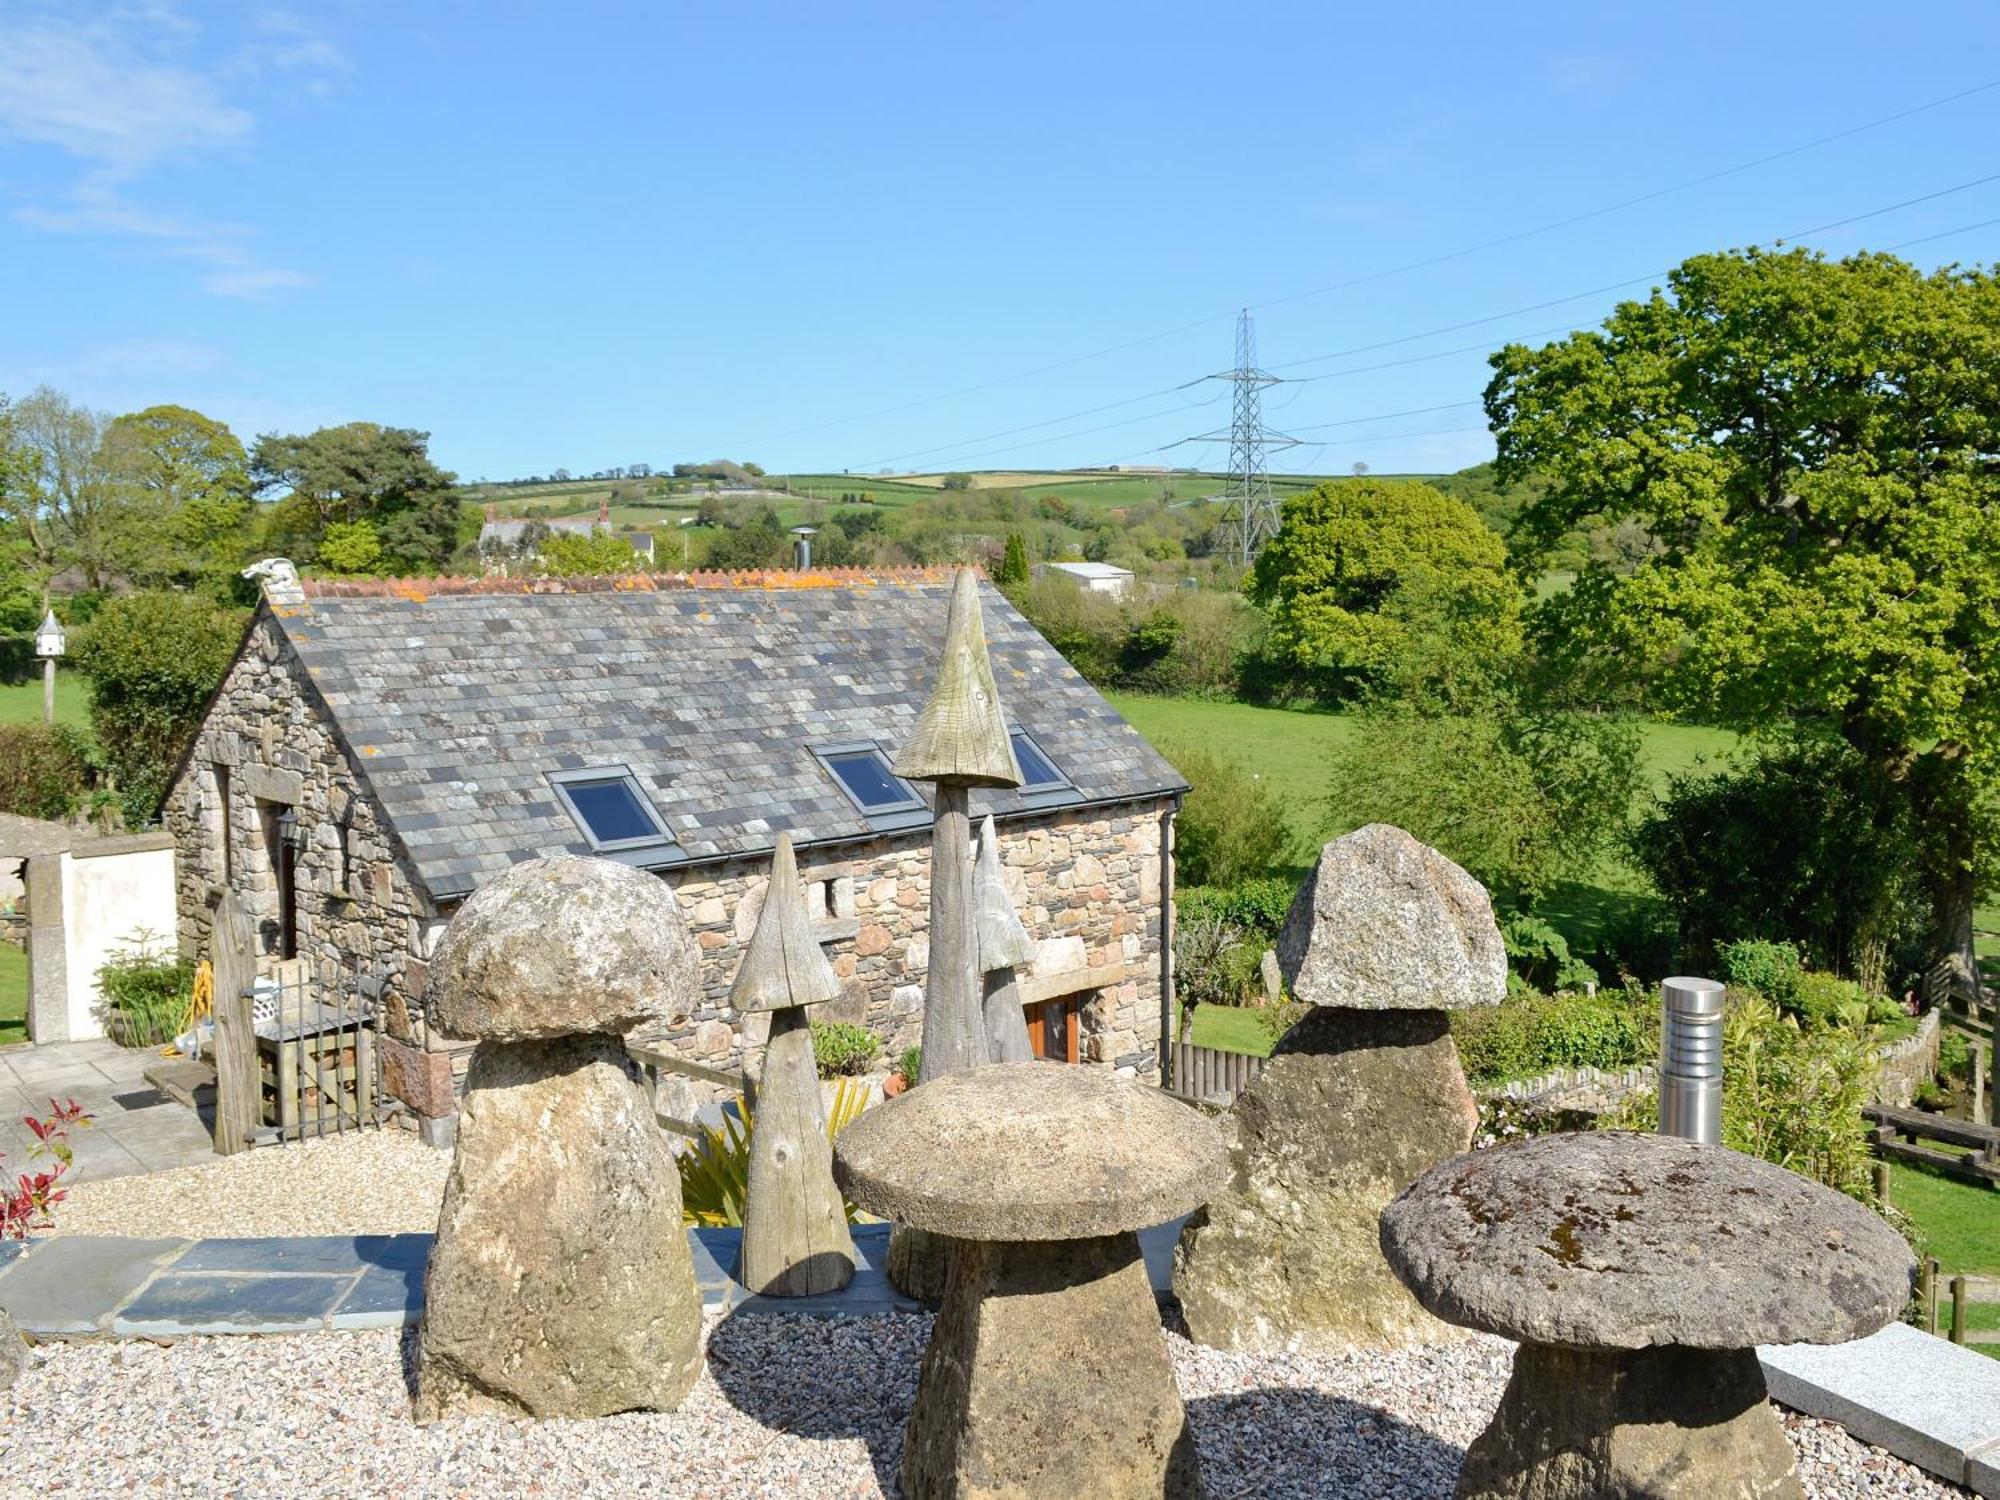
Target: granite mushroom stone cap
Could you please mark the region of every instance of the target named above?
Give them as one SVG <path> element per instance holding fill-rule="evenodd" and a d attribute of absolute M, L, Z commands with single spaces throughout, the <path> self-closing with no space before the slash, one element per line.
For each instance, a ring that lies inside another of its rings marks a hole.
<path fill-rule="evenodd" d="M 1393 825 L 1371 824 L 1324 845 L 1316 869 L 1298 891 L 1276 943 L 1280 968 L 1296 999 L 1315 1005 L 1361 1009 L 1452 1009 L 1499 1003 L 1506 991 L 1506 954 L 1485 887 L 1447 857 Z"/>
<path fill-rule="evenodd" d="M 1542 1136 L 1455 1158 L 1428 1171 L 1383 1211 L 1381 1247 L 1392 1268 L 1428 1310 L 1447 1321 L 1523 1341 L 1576 1348 L 1633 1350 L 1659 1346 L 1735 1351 L 1761 1344 L 1839 1343 L 1868 1335 L 1902 1315 L 1916 1265 L 1900 1234 L 1857 1202 L 1770 1163 L 1725 1148 L 1651 1134 L 1588 1132 Z"/>
<path fill-rule="evenodd" d="M 670 889 L 654 875 L 608 860 L 565 856 L 523 861 L 475 892 L 451 919 L 430 965 L 424 1000 L 432 1026 L 453 1037 L 514 1042 L 588 1033 L 625 1034 L 644 1023 L 672 1023 L 691 1013 L 700 994 L 699 957 Z"/>
<path fill-rule="evenodd" d="M 992 1063 L 929 1081 L 864 1114 L 835 1138 L 835 1175 L 850 1199 L 874 1214 L 921 1229 L 968 1240 L 1048 1241 L 1091 1238 L 1127 1232 L 1177 1217 L 1206 1201 L 1227 1176 L 1227 1156 L 1220 1133 L 1207 1118 L 1156 1088 L 1100 1070 L 1038 1062 Z"/>

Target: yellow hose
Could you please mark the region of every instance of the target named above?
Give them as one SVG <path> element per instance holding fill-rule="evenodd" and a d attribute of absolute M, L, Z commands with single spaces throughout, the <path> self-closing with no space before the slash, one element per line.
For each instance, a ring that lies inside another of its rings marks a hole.
<path fill-rule="evenodd" d="M 191 998 L 177 1035 L 186 1035 L 211 1014 L 213 997 L 213 974 L 210 961 L 204 958 L 198 962 L 195 973 Z M 178 1048 L 170 1042 L 159 1049 L 161 1055 L 170 1057 L 178 1055 Z"/>

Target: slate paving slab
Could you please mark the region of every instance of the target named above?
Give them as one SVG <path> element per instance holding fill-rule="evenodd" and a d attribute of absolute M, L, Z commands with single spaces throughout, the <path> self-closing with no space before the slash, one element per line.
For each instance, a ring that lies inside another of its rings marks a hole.
<path fill-rule="evenodd" d="M 142 1239 L 105 1236 L 75 1236 L 36 1244 L 0 1272 L 0 1304 L 24 1331 L 40 1335 L 73 1335 L 100 1332 L 107 1328 L 111 1314 L 189 1245 L 185 1239 Z"/>
<path fill-rule="evenodd" d="M 116 1335 L 157 1336 L 196 1334 L 318 1332 L 354 1284 L 355 1274 L 175 1274 L 160 1275 L 110 1320 L 110 1331 Z"/>

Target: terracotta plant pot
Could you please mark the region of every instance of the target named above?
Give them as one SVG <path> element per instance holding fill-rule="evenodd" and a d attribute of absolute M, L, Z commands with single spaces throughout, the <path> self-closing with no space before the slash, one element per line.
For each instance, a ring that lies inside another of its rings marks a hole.
<path fill-rule="evenodd" d="M 885 1098 L 895 1098 L 910 1086 L 901 1072 L 892 1072 L 884 1081 L 882 1092 Z"/>

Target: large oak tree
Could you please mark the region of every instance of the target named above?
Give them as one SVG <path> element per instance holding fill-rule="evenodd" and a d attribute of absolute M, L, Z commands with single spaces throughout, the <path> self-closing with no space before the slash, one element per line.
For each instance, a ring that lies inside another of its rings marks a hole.
<path fill-rule="evenodd" d="M 1522 511 L 1516 541 L 1525 565 L 1579 524 L 1640 522 L 1651 543 L 1623 566 L 1595 565 L 1540 611 L 1539 636 L 1560 670 L 1603 684 L 1643 673 L 1658 704 L 1756 732 L 1804 722 L 1837 734 L 1908 789 L 1922 835 L 1909 857 L 1921 862 L 1932 909 L 1928 990 L 1977 995 L 1971 919 L 2000 719 L 2000 285 L 1988 271 L 1947 268 L 1929 274 L 1882 253 L 1829 261 L 1814 253 L 1749 251 L 1690 258 L 1649 299 L 1622 304 L 1602 326 L 1539 349 L 1505 347 L 1486 395 L 1503 481 L 1537 475 L 1547 488 Z"/>

